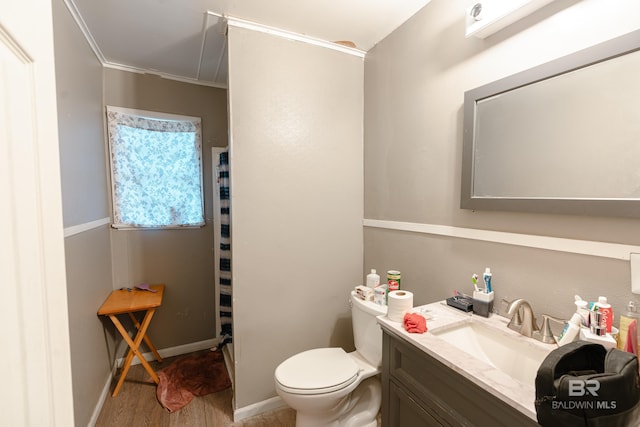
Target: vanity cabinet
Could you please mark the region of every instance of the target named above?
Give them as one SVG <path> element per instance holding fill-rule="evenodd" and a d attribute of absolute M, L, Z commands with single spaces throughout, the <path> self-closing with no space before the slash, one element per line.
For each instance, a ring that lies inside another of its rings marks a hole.
<path fill-rule="evenodd" d="M 383 327 L 382 404 L 382 427 L 455 426 L 499 426 L 512 427 L 539 426 L 535 421 L 429 355 Z"/>

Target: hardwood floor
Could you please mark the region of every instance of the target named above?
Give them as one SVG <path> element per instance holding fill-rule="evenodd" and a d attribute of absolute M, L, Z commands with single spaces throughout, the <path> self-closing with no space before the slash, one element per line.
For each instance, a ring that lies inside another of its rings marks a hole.
<path fill-rule="evenodd" d="M 141 365 L 136 365 L 131 367 L 118 396 L 114 398 L 109 395 L 106 399 L 95 426 L 100 427 L 179 427 L 295 427 L 295 411 L 289 407 L 282 408 L 233 423 L 232 399 L 233 393 L 231 388 L 219 392 L 195 398 L 178 412 L 168 413 L 157 400 L 156 393 L 156 385 Z M 162 363 L 155 361 L 149 362 L 156 372 L 183 355 L 164 359 Z M 377 424 L 381 427 L 381 414 L 377 415 Z M 114 388 L 116 380 L 112 385 Z"/>
<path fill-rule="evenodd" d="M 283 408 L 233 423 L 232 418 L 232 388 L 220 392 L 194 398 L 190 403 L 177 412 L 169 413 L 164 409 L 157 399 L 156 394 L 156 386 L 141 365 L 134 365 L 130 370 L 118 396 L 114 398 L 110 396 L 106 398 L 95 427 L 151 426 L 156 427 L 190 426 L 199 427 L 295 427 L 295 411 L 289 408 Z M 162 363 L 155 361 L 150 363 L 154 370 L 159 370 L 169 364 L 178 357 L 164 359 Z"/>

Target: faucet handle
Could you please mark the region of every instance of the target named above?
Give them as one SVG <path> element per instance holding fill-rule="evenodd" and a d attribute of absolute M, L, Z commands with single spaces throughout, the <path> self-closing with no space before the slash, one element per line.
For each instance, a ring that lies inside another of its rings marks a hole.
<path fill-rule="evenodd" d="M 536 338 L 545 343 L 555 343 L 557 342 L 553 333 L 550 326 L 550 321 L 554 321 L 560 323 L 565 323 L 561 320 L 545 314 L 542 314 L 542 324 L 539 333 L 540 335 Z"/>

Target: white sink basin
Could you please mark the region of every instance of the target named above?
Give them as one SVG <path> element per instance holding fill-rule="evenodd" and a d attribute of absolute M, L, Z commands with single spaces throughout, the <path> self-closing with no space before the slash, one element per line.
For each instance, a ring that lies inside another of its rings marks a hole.
<path fill-rule="evenodd" d="M 473 363 L 473 359 L 478 359 L 496 368 L 521 383 L 534 387 L 536 374 L 540 365 L 551 349 L 540 348 L 533 343 L 531 338 L 518 335 L 513 335 L 499 329 L 469 320 L 438 328 L 434 330 L 429 330 L 432 334 L 465 352 L 471 357 L 468 363 Z"/>

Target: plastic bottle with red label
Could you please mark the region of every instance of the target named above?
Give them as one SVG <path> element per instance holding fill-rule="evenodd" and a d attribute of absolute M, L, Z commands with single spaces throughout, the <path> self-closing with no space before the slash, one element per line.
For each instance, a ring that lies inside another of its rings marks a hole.
<path fill-rule="evenodd" d="M 591 309 L 596 310 L 601 313 L 601 322 L 600 326 L 606 328 L 606 333 L 611 333 L 613 324 L 614 314 L 611 305 L 607 303 L 607 298 L 603 296 L 599 296 L 598 301 L 593 303 Z"/>

